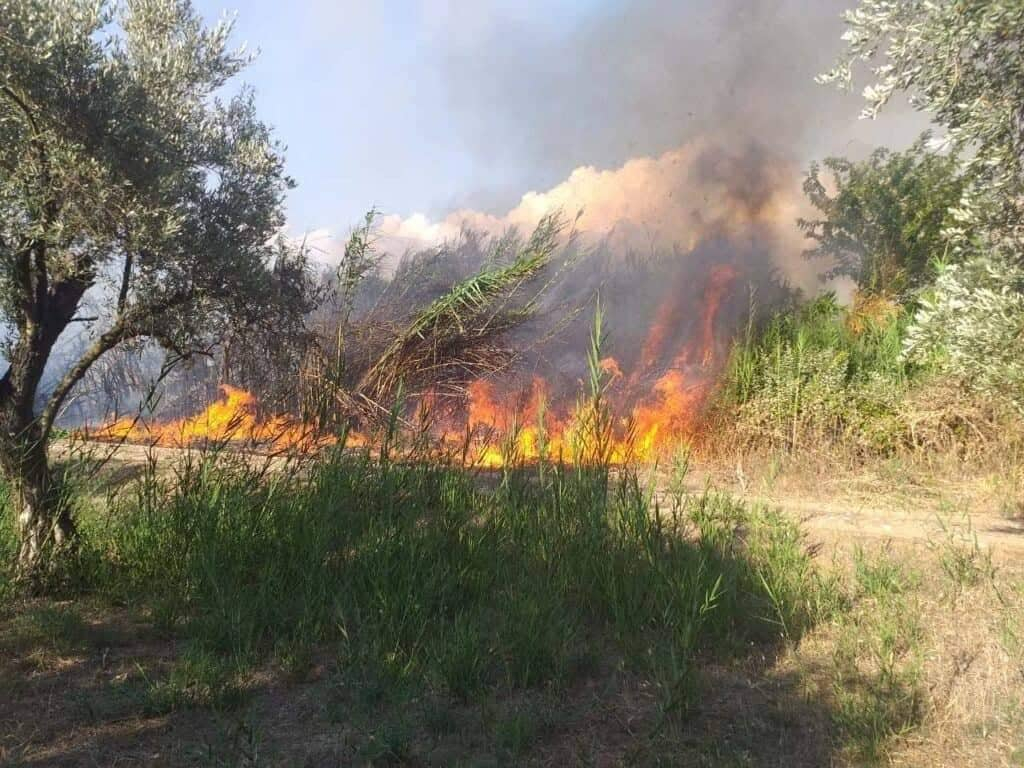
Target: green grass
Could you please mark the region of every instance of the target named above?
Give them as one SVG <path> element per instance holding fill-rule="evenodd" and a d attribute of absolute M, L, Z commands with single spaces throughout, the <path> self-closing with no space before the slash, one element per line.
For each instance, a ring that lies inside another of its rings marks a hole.
<path fill-rule="evenodd" d="M 364 453 L 335 451 L 305 469 L 263 474 L 227 454 L 196 454 L 172 476 L 148 473 L 105 514 L 82 519 L 83 539 L 72 570 L 91 606 L 128 605 L 141 612 L 179 649 L 171 665 L 139 668 L 111 705 L 152 716 L 199 708 L 228 718 L 240 716 L 267 669 L 277 669 L 287 682 L 320 685 L 324 727 L 344 728 L 359 759 L 369 764 L 401 764 L 435 747 L 445 754 L 485 752 L 510 765 L 526 761 L 575 722 L 572 691 L 623 679 L 633 680 L 651 701 L 638 732 L 651 755 L 672 749 L 684 724 L 699 716 L 704 667 L 770 657 L 824 621 L 838 626 L 838 639 L 824 681 L 838 749 L 863 763 L 882 760 L 896 737 L 917 726 L 922 716 L 921 637 L 915 594 L 917 578 L 892 558 L 856 552 L 851 580 L 819 572 L 795 523 L 778 512 L 710 491 L 688 495 L 680 482 L 664 508 L 655 505 L 636 472 L 554 465 L 512 467 L 494 479 L 435 462 L 397 462 Z M 12 626 L 20 648 L 79 654 L 97 645 L 80 611 L 62 605 L 21 610 Z M 745 764 L 744 752 L 718 752 L 709 764 Z M 467 742 L 459 736 L 468 723 L 476 733 Z"/>
<path fill-rule="evenodd" d="M 66 606 L 37 605 L 20 612 L 11 624 L 7 634 L 0 643 L 0 648 L 23 654 L 27 652 L 68 654 L 77 652 L 90 647 L 96 643 L 95 634 L 76 609 Z"/>
<path fill-rule="evenodd" d="M 895 381 L 905 381 L 915 372 L 902 356 L 902 343 L 909 317 L 897 304 L 894 314 L 867 315 L 857 323 L 850 322 L 850 310 L 842 306 L 833 294 L 829 293 L 795 308 L 778 314 L 758 334 L 750 330 L 737 341 L 726 384 L 729 396 L 735 401 L 743 402 L 752 398 L 763 384 L 769 369 L 782 364 L 788 353 L 793 353 L 795 370 L 799 370 L 802 354 L 826 350 L 843 353 L 845 378 L 849 381 L 875 374 L 882 374 Z"/>
<path fill-rule="evenodd" d="M 193 648 L 188 650 L 177 662 L 165 680 L 147 680 L 147 687 L 143 709 L 147 714 L 158 715 L 182 709 L 207 708 L 216 710 L 233 709 L 242 704 L 247 696 L 237 680 L 238 670 L 228 661 L 210 652 Z"/>
<path fill-rule="evenodd" d="M 721 494 L 683 497 L 668 510 L 651 508 L 635 474 L 610 482 L 606 470 L 549 467 L 510 470 L 497 491 L 483 491 L 471 473 L 434 464 L 399 464 L 337 452 L 298 480 L 283 474 L 258 480 L 249 469 L 210 457 L 186 468 L 171 485 L 150 474 L 104 530 L 88 526 L 94 587 L 115 600 L 145 605 L 158 625 L 191 643 L 193 655 L 176 688 L 214 691 L 193 662 L 218 659 L 222 669 L 240 670 L 270 658 L 300 677 L 315 645 L 333 643 L 343 666 L 378 670 L 389 686 L 426 685 L 465 700 L 488 690 L 516 690 L 565 684 L 590 671 L 611 646 L 633 669 L 653 676 L 668 709 L 684 708 L 692 696 L 696 653 L 741 651 L 749 641 L 775 642 L 796 637 L 819 615 L 821 584 L 794 526 L 768 510 L 749 508 Z M 166 697 L 172 704 L 221 697 L 214 692 Z"/>
<path fill-rule="evenodd" d="M 838 615 L 839 637 L 834 653 L 833 691 L 835 703 L 833 716 L 843 750 L 859 764 L 877 764 L 884 760 L 895 738 L 917 728 L 924 716 L 925 692 L 922 669 L 924 651 L 923 630 L 915 590 L 918 579 L 885 551 L 870 555 L 859 547 L 854 554 L 853 596 L 849 608 Z"/>
<path fill-rule="evenodd" d="M 837 443 L 868 454 L 889 454 L 908 438 L 900 407 L 908 386 L 919 372 L 902 358 L 902 343 L 909 317 L 901 306 L 881 304 L 882 309 L 860 311 L 841 307 L 831 293 L 780 314 L 759 331 L 751 328 L 735 342 L 723 379 L 717 406 L 729 413 L 745 436 L 756 443 L 791 451 Z"/>
<path fill-rule="evenodd" d="M 928 543 L 951 587 L 950 596 L 955 601 L 965 589 L 975 586 L 985 581 L 994 582 L 995 568 L 990 550 L 981 546 L 976 532 L 973 528 L 969 515 L 962 514 L 959 527 L 955 526 L 951 515 L 941 513 L 937 518 L 939 532 Z"/>
<path fill-rule="evenodd" d="M 722 494 L 675 494 L 667 509 L 654 506 L 636 471 L 611 474 L 607 464 L 518 466 L 504 470 L 497 486 L 466 469 L 433 461 L 396 461 L 385 456 L 336 450 L 307 467 L 266 474 L 225 453 L 194 454 L 171 475 L 148 472 L 108 507 L 81 506 L 79 546 L 65 563 L 63 583 L 73 584 L 73 594 L 139 610 L 182 650 L 170 669 L 146 672 L 142 709 L 153 714 L 193 708 L 230 709 L 245 701 L 249 671 L 271 664 L 292 681 L 306 680 L 316 657 L 329 652 L 344 690 L 326 709 L 340 720 L 424 696 L 461 705 L 532 691 L 557 691 L 616 667 L 648 680 L 663 721 L 689 712 L 699 693 L 698 657 L 748 655 L 751 643 L 775 645 L 795 640 L 822 615 L 827 582 L 815 572 L 796 527 L 768 509 L 748 507 Z M 42 645 L 74 640 L 73 613 L 62 609 L 47 621 L 25 615 Z M 536 730 L 521 712 L 492 733 L 510 755 L 522 750 Z M 382 732 L 374 741 L 384 752 L 402 754 L 395 739 Z"/>

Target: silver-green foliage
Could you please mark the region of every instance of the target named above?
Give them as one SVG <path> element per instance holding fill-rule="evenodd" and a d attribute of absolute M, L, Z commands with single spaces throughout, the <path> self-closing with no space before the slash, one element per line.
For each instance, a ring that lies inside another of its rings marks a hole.
<path fill-rule="evenodd" d="M 982 392 L 994 394 L 1024 408 L 1024 271 L 1017 262 L 1003 254 L 995 253 L 983 258 L 973 258 L 962 264 L 950 264 L 943 268 L 932 291 L 922 301 L 914 323 L 908 328 L 905 349 L 910 356 L 922 360 L 934 359 Z"/>
<path fill-rule="evenodd" d="M 65 395 L 103 353 L 128 339 L 151 338 L 180 353 L 204 347 L 221 336 L 228 321 L 264 322 L 273 311 L 301 310 L 303 301 L 283 299 L 269 265 L 297 259 L 293 249 L 275 239 L 283 223 L 282 197 L 290 186 L 278 144 L 256 114 L 252 92 L 244 89 L 222 98 L 220 89 L 249 63 L 248 53 L 227 48 L 231 25 L 225 21 L 206 29 L 188 0 L 0 0 L 0 269 L 0 327 L 8 332 L 2 352 L 12 366 L 0 384 L 0 405 L 32 403 L 41 370 L 58 336 L 80 316 L 85 295 L 106 297 L 91 331 L 94 343 L 58 386 L 41 419 L 46 430 Z"/>
<path fill-rule="evenodd" d="M 946 231 L 959 266 L 945 270 L 932 296 L 927 297 L 908 339 L 907 351 L 913 358 L 941 358 L 952 373 L 984 393 L 1008 395 L 1021 406 L 1020 330 L 1024 322 L 1022 254 L 1024 250 L 1024 105 L 1024 4 L 1017 0 L 862 0 L 857 8 L 846 13 L 846 50 L 834 69 L 819 79 L 850 86 L 856 63 L 867 63 L 875 81 L 864 89 L 865 116 L 874 118 L 894 95 L 904 92 L 915 107 L 930 114 L 945 129 L 944 142 L 961 157 L 968 182 L 959 204 L 950 211 L 954 220 Z"/>

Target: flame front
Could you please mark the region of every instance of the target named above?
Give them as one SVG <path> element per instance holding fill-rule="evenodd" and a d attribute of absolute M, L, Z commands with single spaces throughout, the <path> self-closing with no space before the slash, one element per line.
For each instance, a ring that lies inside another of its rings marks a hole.
<path fill-rule="evenodd" d="M 671 291 L 659 306 L 643 344 L 636 367 L 626 376 L 617 358 L 607 356 L 598 363 L 606 384 L 601 396 L 612 416 L 601 450 L 604 458 L 617 464 L 633 461 L 648 462 L 692 439 L 700 426 L 700 419 L 725 349 L 718 323 L 721 305 L 739 277 L 735 267 L 725 264 L 712 266 L 705 281 L 697 328 L 672 352 L 687 309 Z M 484 439 L 475 454 L 477 464 L 497 468 L 512 460 L 533 461 L 544 458 L 575 462 L 589 450 L 581 433 L 592 419 L 586 404 L 549 403 L 547 382 L 534 376 L 526 405 L 517 411 L 508 404 L 517 400 L 514 392 L 501 392 L 493 381 L 477 380 L 469 386 L 468 427 L 501 439 Z M 669 358 L 667 368 L 659 362 Z"/>
<path fill-rule="evenodd" d="M 305 449 L 328 444 L 334 440 L 328 436 L 318 435 L 307 425 L 286 416 L 277 416 L 264 420 L 258 418 L 258 403 L 256 397 L 248 391 L 225 384 L 220 386 L 221 398 L 215 401 L 199 414 L 176 420 L 152 423 L 140 418 L 122 418 L 89 433 L 89 437 L 97 439 L 136 442 L 172 447 L 184 447 L 201 444 L 240 443 L 263 446 L 274 450 Z"/>
<path fill-rule="evenodd" d="M 703 287 L 703 301 L 691 330 L 680 343 L 677 339 L 685 309 L 674 294 L 666 297 L 656 311 L 634 367 L 626 373 L 616 357 L 604 357 L 598 364 L 604 382 L 600 393 L 602 418 L 597 416 L 593 399 L 580 395 L 551 401 L 549 382 L 536 375 L 525 385 L 503 387 L 493 380 L 479 379 L 469 384 L 463 417 L 451 416 L 435 424 L 439 448 L 455 446 L 460 432 L 467 441 L 463 455 L 472 465 L 495 468 L 514 462 L 533 462 L 544 459 L 574 463 L 598 458 L 616 464 L 650 461 L 694 437 L 723 352 L 717 321 L 721 304 L 738 276 L 735 268 L 726 264 L 711 267 Z M 338 442 L 333 437 L 316 433 L 310 426 L 285 415 L 261 419 L 256 396 L 242 389 L 222 384 L 221 397 L 196 416 L 153 424 L 140 419 L 121 418 L 91 433 L 90 437 L 179 447 L 210 443 L 233 443 L 279 450 L 318 448 Z M 412 409 L 429 413 L 433 398 L 426 394 Z M 351 434 L 346 445 L 362 446 L 370 443 L 362 434 Z"/>

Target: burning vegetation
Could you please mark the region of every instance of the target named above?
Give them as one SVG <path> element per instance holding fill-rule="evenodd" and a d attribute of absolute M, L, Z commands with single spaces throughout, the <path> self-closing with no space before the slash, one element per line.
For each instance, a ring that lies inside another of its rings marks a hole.
<path fill-rule="evenodd" d="M 299 449 L 305 450 L 334 442 L 329 437 L 317 435 L 312 428 L 293 418 L 279 415 L 264 419 L 260 417 L 257 399 L 252 393 L 223 383 L 220 387 L 222 397 L 212 403 L 200 413 L 192 416 L 164 421 L 150 421 L 141 416 L 121 418 L 92 430 L 85 428 L 81 432 L 85 438 L 109 441 L 124 441 L 172 447 L 182 447 L 237 443 L 245 446 L 264 447 L 273 451 Z"/>
<path fill-rule="evenodd" d="M 389 283 L 361 282 L 345 297 L 334 291 L 335 306 L 321 315 L 321 332 L 310 340 L 297 373 L 310 397 L 291 412 L 270 410 L 255 392 L 218 380 L 218 398 L 198 412 L 175 418 L 140 412 L 80 430 L 87 438 L 181 447 L 215 443 L 273 452 L 315 449 L 337 443 L 340 433 L 350 447 L 373 443 L 373 433 L 396 412 L 401 427 L 423 434 L 435 443 L 437 454 L 455 455 L 468 464 L 494 468 L 511 461 L 555 460 L 570 463 L 588 460 L 580 436 L 592 416 L 590 398 L 597 389 L 608 413 L 606 457 L 616 464 L 652 461 L 696 438 L 727 354 L 729 339 L 750 309 L 750 286 L 737 263 L 717 263 L 725 246 L 719 243 L 692 253 L 621 262 L 608 258 L 608 244 L 584 253 L 553 216 L 522 246 L 511 236 L 491 241 L 468 234 L 461 244 L 410 256 Z M 429 301 L 402 321 L 396 303 L 410 300 L 407 282 L 424 263 L 466 270 L 487 259 L 500 264 L 455 280 L 456 286 Z M 629 280 L 636 294 L 657 299 L 628 307 L 610 293 L 600 339 L 593 339 L 588 325 L 593 310 L 572 283 L 598 264 L 606 270 L 597 286 Z M 353 237 L 349 258 L 374 264 L 369 227 Z M 536 315 L 559 310 L 568 320 L 537 322 Z M 267 391 L 265 373 L 255 384 Z M 563 248 L 556 260 L 556 241 Z"/>
<path fill-rule="evenodd" d="M 598 296 L 604 309 L 605 330 L 599 363 L 601 396 L 610 413 L 608 450 L 618 463 L 654 460 L 680 443 L 697 439 L 733 336 L 793 296 L 779 267 L 790 244 L 785 216 L 795 208 L 784 183 L 786 164 L 763 147 L 725 148 L 700 140 L 661 157 L 600 174 L 586 168 L 546 194 L 532 194 L 501 220 L 464 213 L 460 230 L 452 217 L 431 230 L 442 242 L 395 256 L 391 237 L 409 226 L 372 212 L 350 237 L 335 269 L 287 275 L 290 291 L 314 297 L 316 305 L 303 322 L 284 328 L 254 328 L 224 338 L 211 354 L 215 365 L 183 366 L 166 380 L 159 409 L 137 394 L 137 411 L 102 420 L 109 403 L 126 401 L 124 383 L 154 377 L 136 357 L 123 357 L 115 376 L 108 367 L 78 389 L 78 421 L 95 425 L 83 431 L 95 438 L 187 446 L 210 441 L 257 445 L 263 450 L 307 449 L 330 444 L 344 433 L 350 443 L 369 443 L 395 412 L 403 428 L 430 436 L 440 453 L 454 452 L 468 463 L 497 467 L 511 458 L 578 460 L 580 423 L 587 420 L 584 394 L 591 388 L 590 319 Z M 581 206 L 570 227 L 562 213 Z"/>

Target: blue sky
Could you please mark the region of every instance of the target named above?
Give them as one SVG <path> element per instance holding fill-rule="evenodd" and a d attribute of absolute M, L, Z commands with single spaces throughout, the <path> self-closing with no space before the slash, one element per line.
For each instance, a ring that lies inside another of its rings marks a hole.
<path fill-rule="evenodd" d="M 486 160 L 466 151 L 461 122 L 451 119 L 449 85 L 445 73 L 446 58 L 453 49 L 491 35 L 498 24 L 536 25 L 546 35 L 574 27 L 583 17 L 600 11 L 607 1 L 558 0 L 543 2 L 370 2 L 314 0 L 198 0 L 197 7 L 211 23 L 226 12 L 236 14 L 234 41 L 259 49 L 259 57 L 241 77 L 256 89 L 260 113 L 287 145 L 288 170 L 300 184 L 289 200 L 290 225 L 298 231 L 328 226 L 342 231 L 373 204 L 388 212 L 441 214 L 453 206 L 467 204 L 474 188 L 508 186 L 499 169 L 486 167 Z"/>

